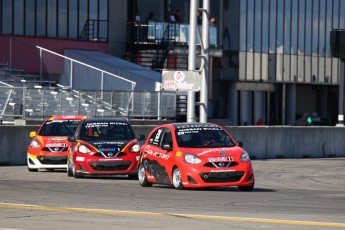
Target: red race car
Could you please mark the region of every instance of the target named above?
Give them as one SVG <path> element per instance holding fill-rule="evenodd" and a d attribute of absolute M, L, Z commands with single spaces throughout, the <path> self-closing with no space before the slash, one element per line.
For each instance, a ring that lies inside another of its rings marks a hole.
<path fill-rule="evenodd" d="M 144 187 L 152 186 L 153 183 L 171 185 L 177 189 L 228 186 L 236 186 L 243 191 L 251 191 L 254 187 L 254 174 L 251 161 L 248 153 L 242 147 L 242 142 L 237 143 L 221 126 L 210 123 L 176 123 L 160 125 L 153 129 L 145 142 L 141 148 L 141 155 L 138 167 L 138 176 L 140 185 Z"/>
<path fill-rule="evenodd" d="M 35 172 L 39 169 L 46 169 L 50 170 L 57 169 L 66 169 L 67 165 L 67 151 L 69 144 L 67 138 L 74 133 L 80 121 L 87 118 L 86 116 L 53 116 L 44 122 L 39 129 L 37 133 L 34 131 L 30 132 L 30 137 L 33 138 L 28 148 L 27 155 L 27 160 L 28 170 L 31 172 Z"/>
<path fill-rule="evenodd" d="M 127 120 L 123 118 L 88 118 L 90 119 L 83 120 L 78 127 L 76 133 L 68 138 L 71 143 L 68 153 L 67 174 L 76 178 L 86 175 L 119 175 L 126 174 L 131 178 L 137 178 L 137 168 L 140 152 L 140 148 L 139 141 L 145 138 L 142 134 L 137 138 L 131 126 Z"/>

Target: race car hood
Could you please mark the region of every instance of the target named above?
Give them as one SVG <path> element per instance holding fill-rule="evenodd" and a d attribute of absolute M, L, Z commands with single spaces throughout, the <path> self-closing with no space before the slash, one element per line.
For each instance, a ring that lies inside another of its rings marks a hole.
<path fill-rule="evenodd" d="M 40 143 L 41 145 L 46 147 L 53 148 L 68 147 L 69 143 L 67 139 L 69 138 L 66 136 L 37 136 L 36 138 Z"/>
<path fill-rule="evenodd" d="M 200 158 L 220 157 L 233 157 L 238 156 L 238 158 L 243 151 L 244 151 L 241 147 L 235 146 L 234 147 L 218 148 L 181 148 L 181 151 L 187 153 L 191 153 L 196 155 Z"/>

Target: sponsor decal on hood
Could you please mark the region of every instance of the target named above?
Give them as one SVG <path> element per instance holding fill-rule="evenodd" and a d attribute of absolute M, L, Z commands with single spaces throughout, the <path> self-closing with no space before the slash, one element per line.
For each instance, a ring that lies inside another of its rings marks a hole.
<path fill-rule="evenodd" d="M 241 148 L 235 147 L 227 147 L 225 148 L 214 148 L 210 149 L 206 148 L 201 148 L 196 151 L 196 149 L 194 148 L 180 148 L 181 152 L 186 152 L 194 154 L 198 156 L 199 157 L 231 157 L 233 154 L 242 152 Z"/>
<path fill-rule="evenodd" d="M 67 141 L 68 137 L 66 136 L 58 136 L 54 137 L 50 137 L 49 136 L 48 141 L 54 141 L 58 142 L 63 141 Z"/>

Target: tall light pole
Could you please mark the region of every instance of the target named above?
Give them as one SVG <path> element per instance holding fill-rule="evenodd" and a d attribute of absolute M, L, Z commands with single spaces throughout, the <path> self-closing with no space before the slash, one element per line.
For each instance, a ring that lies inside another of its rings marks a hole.
<path fill-rule="evenodd" d="M 198 0 L 191 0 L 190 9 L 190 21 L 189 25 L 190 29 L 189 34 L 189 43 L 188 64 L 188 70 L 191 71 L 195 71 L 196 67 L 195 61 L 196 57 L 196 42 L 197 20 Z M 195 116 L 195 92 L 193 91 L 188 91 L 187 106 L 187 122 L 194 122 L 196 121 Z"/>
<path fill-rule="evenodd" d="M 207 81 L 208 77 L 209 55 L 209 16 L 210 0 L 203 0 L 203 8 L 201 9 L 202 17 L 202 26 L 201 47 L 201 58 L 202 58 L 200 70 L 201 74 L 200 81 L 201 79 L 200 97 L 199 108 L 199 115 L 200 113 L 199 121 L 204 123 L 207 122 L 208 95 Z M 189 44 L 188 69 L 190 71 L 195 71 L 196 47 L 197 22 L 198 0 L 191 0 L 190 11 L 190 21 Z M 195 122 L 195 92 L 191 91 L 188 91 L 187 110 L 187 122 Z"/>
<path fill-rule="evenodd" d="M 201 59 L 201 78 L 200 100 L 200 104 L 199 111 L 200 117 L 199 121 L 203 123 L 207 123 L 208 98 L 208 89 L 207 82 L 209 71 L 209 19 L 210 17 L 209 12 L 210 4 L 210 0 L 203 0 L 202 22 L 202 40 Z"/>

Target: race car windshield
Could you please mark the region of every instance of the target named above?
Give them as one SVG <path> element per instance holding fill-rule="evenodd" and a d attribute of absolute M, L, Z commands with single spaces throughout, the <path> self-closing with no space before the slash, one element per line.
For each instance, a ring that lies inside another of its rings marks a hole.
<path fill-rule="evenodd" d="M 105 122 L 101 121 L 103 122 L 85 123 L 81 128 L 80 139 L 83 140 L 94 140 L 92 139 L 101 140 L 130 140 L 135 139 L 135 136 L 133 131 L 129 124 L 124 122 Z"/>
<path fill-rule="evenodd" d="M 43 136 L 69 136 L 73 135 L 80 121 L 78 120 L 50 120 L 52 121 L 47 121 L 43 126 L 39 132 L 38 135 Z"/>
<path fill-rule="evenodd" d="M 176 129 L 176 133 L 178 145 L 179 147 L 194 148 L 212 148 L 227 147 L 231 147 L 235 146 L 235 144 L 225 131 L 217 127 L 215 127 L 211 130 L 207 128 L 201 128 L 183 129 Z"/>

